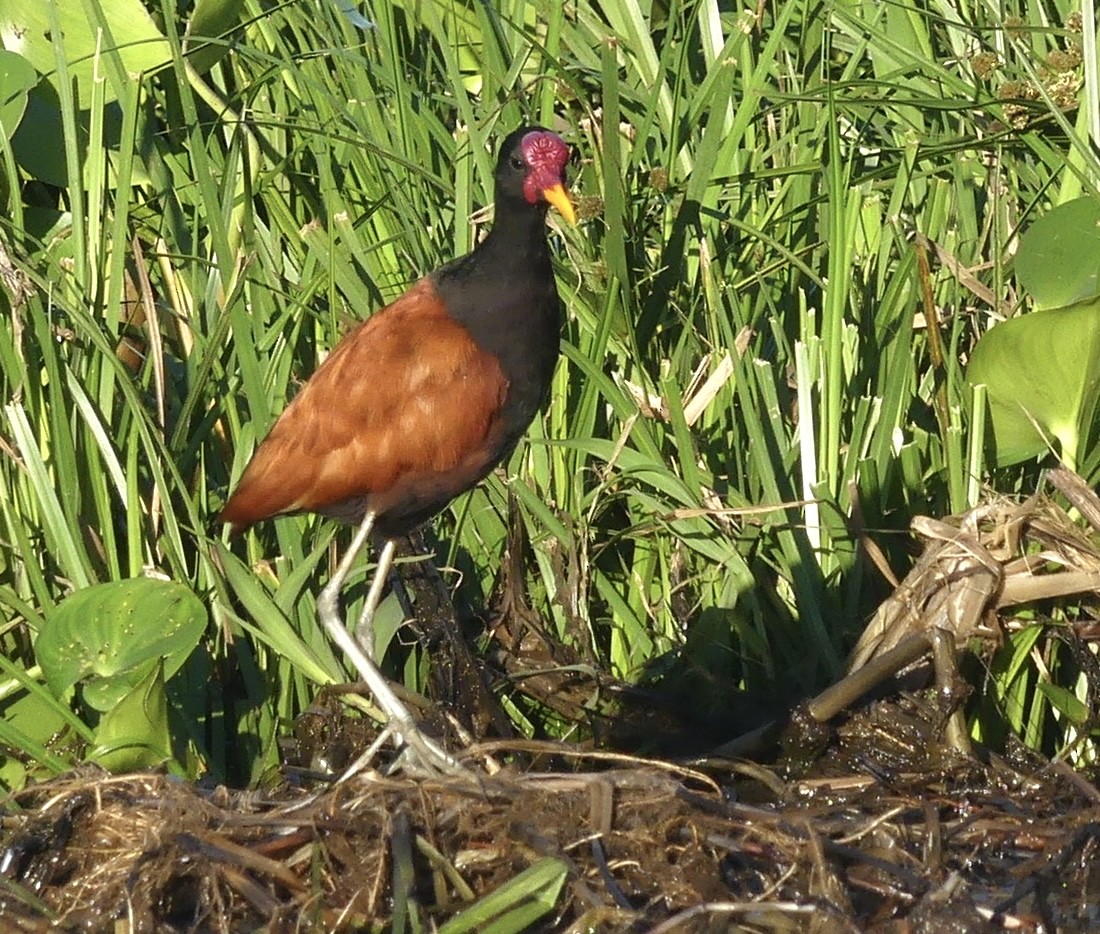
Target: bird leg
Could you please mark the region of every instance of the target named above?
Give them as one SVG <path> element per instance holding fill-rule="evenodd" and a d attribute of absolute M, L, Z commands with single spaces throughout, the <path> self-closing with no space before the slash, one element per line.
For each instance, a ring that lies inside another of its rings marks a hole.
<path fill-rule="evenodd" d="M 373 619 L 382 597 L 383 590 L 390 572 L 396 548 L 396 541 L 390 538 L 385 543 L 379 556 L 373 580 L 355 630 L 356 636 L 369 657 L 374 658 L 375 643 L 373 629 Z"/>
<path fill-rule="evenodd" d="M 332 577 L 319 594 L 317 604 L 319 620 L 331 639 L 346 655 L 388 719 L 387 727 L 404 741 L 409 763 L 427 773 L 462 774 L 465 768 L 417 727 L 411 713 L 398 697 L 384 675 L 359 642 L 346 628 L 339 609 L 340 593 L 356 557 L 368 541 L 375 518 L 373 513 L 367 513 Z M 368 606 L 375 590 L 379 576 L 384 580 L 386 568 L 380 565 L 368 596 Z M 392 549 L 388 542 L 389 556 L 392 561 Z"/>

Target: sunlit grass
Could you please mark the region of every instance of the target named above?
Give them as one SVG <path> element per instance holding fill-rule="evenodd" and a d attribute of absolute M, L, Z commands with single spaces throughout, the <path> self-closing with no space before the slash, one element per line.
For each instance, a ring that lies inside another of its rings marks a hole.
<path fill-rule="evenodd" d="M 523 120 L 555 125 L 577 146 L 581 226 L 552 237 L 568 319 L 550 407 L 504 470 L 435 523 L 440 563 L 463 571 L 456 590 L 462 607 L 481 611 L 493 595 L 514 509 L 526 534 L 527 597 L 554 636 L 579 641 L 600 667 L 634 680 L 658 657 L 677 652 L 701 617 L 724 634 L 694 659 L 746 688 L 797 697 L 837 675 L 849 643 L 888 586 L 860 557 L 859 535 L 870 535 L 903 573 L 912 514 L 946 515 L 972 504 L 984 478 L 961 361 L 992 317 L 1015 308 L 1010 265 L 1016 233 L 1046 204 L 1098 186 L 1087 115 L 1064 111 L 1051 56 L 1081 43 L 1067 3 L 1022 5 L 1010 29 L 986 6 L 785 3 L 760 7 L 763 19 L 704 0 L 671 7 L 667 17 L 633 0 L 561 4 L 373 4 L 373 29 L 359 29 L 332 3 L 269 5 L 250 0 L 227 57 L 201 77 L 177 55 L 182 21 L 167 3 L 164 23 L 177 54 L 170 69 L 80 104 L 61 95 L 70 186 L 20 198 L 28 174 L 3 144 L 4 246 L 35 287 L 26 305 L 0 325 L 3 402 L 0 603 L 32 632 L 70 589 L 155 569 L 190 584 L 208 600 L 216 623 L 185 678 L 197 728 L 188 739 L 214 773 L 252 781 L 277 762 L 275 737 L 323 684 L 348 674 L 316 627 L 313 596 L 345 534 L 311 517 L 280 519 L 229 543 L 210 520 L 280 408 L 344 330 L 476 240 L 475 212 L 490 202 L 494 144 Z M 993 478 L 1005 493 L 1031 490 L 1034 466 Z M 158 312 L 132 328 L 127 318 L 143 293 Z M 34 653 L 13 628 L 8 653 L 30 667 Z M 143 345 L 134 365 L 115 351 L 124 332 Z M 1095 102 L 1095 50 L 1079 69 Z M 942 360 L 932 354 L 928 319 L 938 321 Z M 33 695 L 13 687 L 10 721 Z M 109 116 L 122 143 L 103 145 Z"/>

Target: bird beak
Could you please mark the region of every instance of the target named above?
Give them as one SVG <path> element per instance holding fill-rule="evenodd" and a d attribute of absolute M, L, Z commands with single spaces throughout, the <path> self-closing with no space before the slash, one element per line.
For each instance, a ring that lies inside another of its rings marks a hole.
<path fill-rule="evenodd" d="M 554 206 L 563 217 L 572 225 L 576 225 L 577 219 L 573 204 L 561 183 L 557 183 L 542 190 L 540 195 L 549 203 Z"/>

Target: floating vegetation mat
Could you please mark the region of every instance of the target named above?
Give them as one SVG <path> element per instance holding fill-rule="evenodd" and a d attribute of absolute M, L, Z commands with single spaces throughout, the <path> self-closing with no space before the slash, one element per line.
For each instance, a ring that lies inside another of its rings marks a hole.
<path fill-rule="evenodd" d="M 728 931 L 1100 931 L 1100 794 L 1083 761 L 1079 769 L 1020 750 L 997 756 L 947 730 L 960 699 L 951 691 L 906 686 L 904 672 L 873 700 L 829 705 L 828 716 L 814 716 L 814 700 L 780 722 L 755 762 L 733 757 L 734 743 L 691 761 L 645 759 L 559 743 L 483 742 L 463 751 L 479 778 L 416 781 L 366 770 L 343 782 L 301 781 L 250 793 L 198 786 L 153 773 L 113 777 L 92 769 L 36 784 L 8 796 L 0 813 L 0 930 L 11 931 L 209 932 L 378 930 L 635 932 Z M 1072 592 L 1078 610 L 1094 604 L 1100 569 L 1094 531 L 1100 521 L 1096 498 L 1066 475 L 1059 482 L 1076 507 L 1074 518 L 1049 499 L 988 503 L 961 519 L 922 525 L 925 553 L 881 610 L 852 658 L 870 663 L 927 628 L 961 627 L 957 641 L 996 644 L 1022 602 L 1042 608 Z M 1097 696 L 1090 668 L 1097 628 L 1091 611 L 1072 627 L 1089 697 Z M 493 772 L 492 762 L 526 763 Z"/>
<path fill-rule="evenodd" d="M 791 782 L 758 765 L 732 765 L 724 776 L 710 763 L 705 774 L 676 766 L 597 756 L 581 765 L 600 768 L 566 774 L 499 774 L 480 783 L 420 782 L 366 775 L 318 791 L 244 792 L 198 788 L 155 773 L 113 777 L 89 771 L 37 785 L 9 798 L 3 819 L 0 924 L 5 931 L 80 930 L 146 931 L 385 930 L 414 912 L 454 930 L 478 930 L 523 909 L 527 931 L 881 930 L 885 931 L 1100 930 L 1100 791 L 1067 767 L 1025 759 L 966 760 L 936 742 L 937 717 L 912 700 L 872 705 L 845 724 L 815 773 Z M 912 750 L 919 769 L 906 767 L 904 750 Z"/>

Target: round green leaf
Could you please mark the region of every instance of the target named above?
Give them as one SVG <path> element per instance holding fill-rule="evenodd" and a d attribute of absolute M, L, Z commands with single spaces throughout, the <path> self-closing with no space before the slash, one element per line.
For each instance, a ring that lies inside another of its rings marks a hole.
<path fill-rule="evenodd" d="M 47 81 L 43 81 L 30 91 L 25 115 L 11 141 L 15 156 L 20 165 L 30 176 L 46 183 L 64 188 L 68 186 L 68 171 L 65 155 L 65 138 L 56 88 Z"/>
<path fill-rule="evenodd" d="M 116 708 L 122 699 L 134 691 L 148 676 L 149 672 L 160 668 L 160 658 L 153 658 L 140 665 L 104 676 L 89 674 L 83 679 L 81 697 L 86 706 L 101 713 L 108 713 Z"/>
<path fill-rule="evenodd" d="M 26 108 L 28 92 L 38 83 L 38 74 L 30 63 L 22 56 L 14 52 L 0 49 L 0 133 L 10 139 L 21 121 Z"/>
<path fill-rule="evenodd" d="M 50 6 L 55 4 L 61 29 L 62 43 L 70 77 L 75 78 L 79 89 L 79 107 L 87 107 L 99 55 L 117 53 L 123 68 L 131 75 L 156 69 L 170 60 L 171 52 L 168 41 L 159 30 L 141 0 L 100 0 L 95 4 L 58 0 L 0 0 L 0 35 L 6 48 L 24 56 L 36 70 L 52 81 L 56 80 L 57 65 L 50 20 Z M 108 82 L 105 88 L 107 102 L 114 99 L 115 88 Z M 99 62 L 98 69 L 102 76 L 105 67 Z"/>
<path fill-rule="evenodd" d="M 5 748 L 0 756 L 0 788 L 6 791 L 23 786 L 28 773 L 35 774 L 39 768 L 57 769 L 57 765 L 50 761 L 57 753 L 57 739 L 70 724 L 63 708 L 63 704 L 43 691 L 19 693 L 0 702 L 0 740 Z M 38 768 L 29 764 L 31 759 L 38 759 Z M 58 756 L 59 763 L 65 760 Z"/>
<path fill-rule="evenodd" d="M 46 620 L 35 643 L 36 656 L 51 689 L 58 697 L 82 679 L 119 678 L 126 683 L 129 672 L 145 676 L 148 663 L 155 659 L 164 659 L 164 678 L 169 678 L 180 668 L 201 637 L 207 622 L 206 608 L 189 587 L 179 583 L 152 578 L 138 578 L 87 587 L 68 596 Z"/>
<path fill-rule="evenodd" d="M 1059 441 L 1062 458 L 1072 465 L 1076 464 L 1095 424 L 1100 393 L 1100 297 L 1068 307 L 1042 310 L 1003 322 L 987 332 L 976 345 L 966 374 L 971 385 L 987 385 L 995 466 L 1005 466 L 1046 453 L 1052 440 Z"/>
<path fill-rule="evenodd" d="M 154 664 L 144 671 L 144 676 L 109 709 L 100 720 L 96 731 L 95 746 L 89 751 L 88 758 L 115 772 L 131 771 L 158 766 L 171 758 L 171 736 L 167 699 L 163 674 L 158 664 Z"/>
<path fill-rule="evenodd" d="M 1033 298 L 1037 308 L 1059 308 L 1100 294 L 1100 201 L 1091 197 L 1084 197 L 1058 206 L 1037 220 L 1022 237 L 1016 261 L 1016 272 L 1021 285 Z"/>

